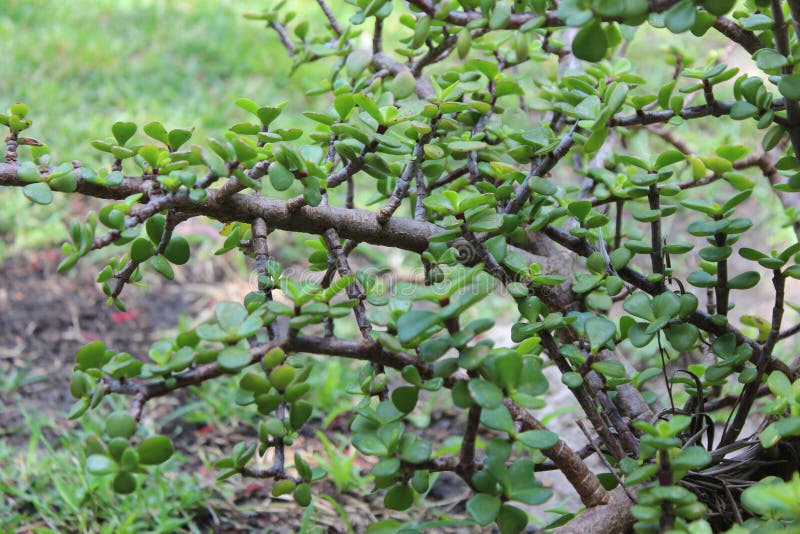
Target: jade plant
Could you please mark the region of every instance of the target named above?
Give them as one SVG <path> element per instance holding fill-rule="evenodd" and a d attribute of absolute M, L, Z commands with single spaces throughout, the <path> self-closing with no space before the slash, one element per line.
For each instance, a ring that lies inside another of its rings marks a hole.
<path fill-rule="evenodd" d="M 191 261 L 192 247 L 175 229 L 194 217 L 221 223 L 218 253 L 251 257 L 258 284 L 241 302 L 219 302 L 210 320 L 190 326 L 145 350 L 94 342 L 78 350 L 70 391 L 75 399 L 69 418 L 97 409 L 108 395 L 130 396 L 129 409 L 108 414 L 103 433 L 88 441 L 86 468 L 123 494 L 141 491 L 149 466 L 164 463 L 174 452 L 169 435 L 145 437 L 137 429 L 149 401 L 222 376 L 237 376 L 236 402 L 258 414 L 257 439 L 240 442 L 216 463 L 220 479 L 239 476 L 263 479 L 275 496 L 290 495 L 299 506 L 308 506 L 326 469 L 294 447 L 297 435 L 321 410 L 308 401 L 315 354 L 361 362 L 357 380 L 345 387 L 357 402 L 346 439 L 369 464 L 370 485 L 390 511 L 415 508 L 439 472 L 453 472 L 472 490 L 465 510 L 477 525 L 520 533 L 532 520 L 529 507 L 547 502 L 553 492 L 538 479 L 545 469 L 563 472 L 578 511 L 551 516 L 548 528 L 573 532 L 656 532 L 799 528 L 800 361 L 792 356 L 798 306 L 788 289 L 800 275 L 800 159 L 800 75 L 793 72 L 800 31 L 800 0 L 730 0 L 351 0 L 336 9 L 317 1 L 326 25 L 303 19 L 288 1 L 247 16 L 274 31 L 297 69 L 315 61 L 326 68 L 300 129 L 284 111 L 286 102 L 235 101 L 243 119 L 212 139 L 195 139 L 193 128 L 167 128 L 160 122 L 111 124 L 108 136 L 90 142 L 108 162 L 104 167 L 53 161 L 44 142 L 26 135 L 33 122 L 27 105 L 15 102 L 0 118 L 6 133 L 0 185 L 20 188 L 32 203 L 47 205 L 58 193 L 104 199 L 104 207 L 71 224 L 59 271 L 67 271 L 93 250 L 111 249 L 95 280 L 111 305 L 124 310 L 124 291 Z M 359 266 L 374 246 L 389 248 L 420 274 L 412 291 L 396 291 Z M 432 396 L 462 412 L 454 449 L 409 421 Z M 294 232 L 310 236 L 302 246 L 304 266 L 319 276 L 301 276 L 270 254 Z M 582 411 L 551 420 L 549 395 L 565 387 Z M 581 427 L 585 443 L 567 443 L 559 430 L 569 423 Z M 387 520 L 376 527 L 401 531 L 403 524 Z"/>

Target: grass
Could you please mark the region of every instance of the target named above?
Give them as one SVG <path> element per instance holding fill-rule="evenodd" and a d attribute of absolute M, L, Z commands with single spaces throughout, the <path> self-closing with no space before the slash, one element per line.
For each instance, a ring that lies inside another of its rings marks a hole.
<path fill-rule="evenodd" d="M 301 77 L 286 78 L 291 61 L 263 25 L 245 20 L 242 13 L 263 9 L 263 2 L 223 0 L 183 2 L 84 0 L 66 3 L 50 0 L 12 0 L 0 21 L 0 39 L 17 42 L 22 34 L 26 45 L 11 47 L 0 67 L 0 74 L 7 83 L 4 90 L 8 102 L 23 101 L 30 105 L 35 122 L 30 135 L 47 139 L 56 160 L 83 159 L 92 152 L 87 141 L 108 135 L 111 122 L 122 119 L 142 123 L 156 119 L 174 127 L 196 127 L 198 139 L 220 131 L 243 114 L 232 102 L 243 95 L 259 102 L 276 103 L 292 94 L 291 105 L 296 111 L 306 103 L 298 96 L 315 82 Z"/>
<path fill-rule="evenodd" d="M 20 406 L 30 433 L 26 448 L 15 448 L 5 441 L 0 441 L 0 495 L 0 522 L 7 532 L 23 531 L 36 532 L 172 532 L 190 523 L 194 515 L 204 508 L 212 495 L 213 488 L 196 476 L 174 468 L 184 463 L 184 458 L 176 457 L 169 461 L 173 469 L 162 467 L 154 474 L 142 479 L 147 490 L 134 495 L 122 496 L 109 491 L 107 480 L 87 474 L 83 466 L 85 455 L 83 448 L 86 439 L 101 422 L 98 417 L 90 417 L 83 427 L 66 431 L 53 421 L 35 412 L 29 412 Z"/>
<path fill-rule="evenodd" d="M 23 415 L 27 443 L 20 445 L 18 439 L 0 439 L 0 523 L 6 531 L 57 532 L 202 532 L 213 517 L 237 517 L 236 489 L 253 481 L 215 482 L 212 478 L 218 474 L 212 465 L 233 446 L 216 440 L 215 452 L 192 445 L 178 447 L 178 452 L 165 464 L 138 478 L 140 489 L 127 497 L 110 491 L 110 477 L 95 477 L 85 471 L 85 444 L 91 436 L 102 435 L 106 416 L 110 411 L 126 409 L 129 398 L 107 397 L 99 408 L 88 413 L 76 423 L 66 423 L 66 414 L 48 415 L 34 407 L 35 399 L 26 400 L 17 395 L 15 408 Z M 204 424 L 213 426 L 220 439 L 235 434 L 238 421 L 255 428 L 259 418 L 252 406 L 240 407 L 235 404 L 236 379 L 211 381 L 192 390 L 199 396 L 157 420 L 159 425 L 170 425 L 173 419 L 180 418 L 184 424 Z M 356 455 L 352 453 L 348 462 L 336 461 L 348 456 L 325 439 L 326 458 L 312 454 L 314 461 L 329 470 L 339 491 L 365 491 L 365 479 L 353 465 Z M 343 391 L 346 380 L 353 380 L 352 363 L 332 360 L 318 363 L 316 377 L 335 376 L 324 381 L 338 391 Z M 146 416 L 137 433 L 143 435 L 154 432 Z M 187 462 L 195 454 L 201 459 L 205 472 L 198 472 L 195 461 L 187 468 Z M 336 405 L 348 404 L 348 399 L 341 396 L 322 398 Z M 320 399 L 311 398 L 320 413 Z"/>
<path fill-rule="evenodd" d="M 321 80 L 306 70 L 288 78 L 291 61 L 272 32 L 259 23 L 243 19 L 244 12 L 261 12 L 266 6 L 259 0 L 186 0 L 173 2 L 121 0 L 5 0 L 0 15 L 0 40 L 9 44 L 0 63 L 0 79 L 4 80 L 2 108 L 19 101 L 29 104 L 34 125 L 26 134 L 49 144 L 55 162 L 79 160 L 88 165 L 98 165 L 102 154 L 91 147 L 88 141 L 109 136 L 111 123 L 126 119 L 141 125 L 157 119 L 169 127 L 195 127 L 194 142 L 201 142 L 210 136 L 220 136 L 227 127 L 246 118 L 244 112 L 233 104 L 239 96 L 272 105 L 289 100 L 285 113 L 296 119 L 308 103 L 304 94 Z M 0 260 L 17 251 L 60 243 L 67 236 L 62 222 L 69 210 L 67 201 L 60 197 L 49 208 L 34 207 L 16 190 L 0 192 Z M 310 2 L 298 2 L 298 9 L 306 10 Z"/>

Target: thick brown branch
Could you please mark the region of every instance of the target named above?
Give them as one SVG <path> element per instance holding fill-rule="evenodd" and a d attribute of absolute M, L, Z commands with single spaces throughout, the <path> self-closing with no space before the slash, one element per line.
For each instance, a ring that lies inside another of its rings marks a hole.
<path fill-rule="evenodd" d="M 634 519 L 631 512 L 632 504 L 624 488 L 618 488 L 608 493 L 608 501 L 602 505 L 587 510 L 565 525 L 552 530 L 552 534 L 585 534 L 593 532 L 613 533 L 630 532 Z M 627 491 L 633 493 L 632 489 L 628 488 Z"/>
<path fill-rule="evenodd" d="M 756 34 L 751 31 L 744 29 L 726 17 L 718 17 L 713 26 L 716 30 L 741 46 L 748 52 L 752 54 L 765 47 L 764 43 L 760 40 Z"/>
<path fill-rule="evenodd" d="M 457 469 L 464 480 L 470 481 L 475 471 L 475 447 L 482 409 L 479 405 L 475 404 L 469 409 L 466 429 L 465 429 L 459 454 Z"/>
<path fill-rule="evenodd" d="M 320 235 L 328 228 L 335 228 L 341 237 L 355 241 L 387 246 L 418 253 L 427 249 L 430 238 L 444 230 L 435 224 L 401 217 L 393 217 L 382 226 L 376 219 L 374 212 L 364 210 L 322 206 L 317 207 L 305 206 L 295 210 L 290 209 L 287 202 L 261 196 L 238 194 L 227 195 L 218 189 L 208 190 L 208 199 L 196 203 L 188 198 L 174 198 L 161 209 L 172 208 L 188 216 L 202 215 L 224 222 L 249 222 L 261 217 L 269 228 Z M 79 181 L 77 192 L 91 197 L 111 199 L 123 199 L 130 195 L 140 192 L 142 185 L 141 180 L 127 177 L 120 186 L 114 187 Z M 21 187 L 27 184 L 17 178 L 17 166 L 0 162 L 0 185 Z M 521 253 L 527 262 L 540 264 L 544 272 L 550 272 L 551 266 L 549 257 L 532 254 L 509 245 L 509 252 Z M 470 246 L 463 240 L 454 240 L 453 246 L 464 248 Z M 464 262 L 473 265 L 478 262 L 477 258 L 467 257 Z M 141 201 L 148 202 L 149 198 L 145 195 Z M 151 208 L 151 215 L 159 211 Z"/>
<path fill-rule="evenodd" d="M 554 446 L 540 451 L 559 468 L 578 493 L 583 504 L 589 508 L 607 503 L 609 499 L 608 494 L 602 486 L 594 473 L 587 467 L 579 456 L 565 443 L 559 439 Z M 504 403 L 514 419 L 520 426 L 522 431 L 535 430 L 547 430 L 545 426 L 527 411 L 508 399 L 504 399 Z"/>

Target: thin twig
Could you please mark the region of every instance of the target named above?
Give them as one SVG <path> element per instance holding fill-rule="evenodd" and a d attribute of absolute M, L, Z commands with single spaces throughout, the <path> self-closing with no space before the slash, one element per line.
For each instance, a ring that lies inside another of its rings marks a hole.
<path fill-rule="evenodd" d="M 252 241 L 253 251 L 255 254 L 256 270 L 258 278 L 257 282 L 259 291 L 263 292 L 267 301 L 272 301 L 273 299 L 271 288 L 264 281 L 268 276 L 266 268 L 268 260 L 270 258 L 267 238 L 270 232 L 263 218 L 256 218 L 252 224 Z M 267 327 L 270 340 L 278 339 L 278 329 L 276 324 L 273 320 Z"/>
<path fill-rule="evenodd" d="M 586 438 L 588 443 L 594 450 L 601 461 L 608 470 L 616 479 L 620 487 L 624 488 L 625 492 L 631 503 L 636 504 L 637 500 L 627 487 L 626 487 L 624 482 L 619 476 L 616 470 L 608 462 L 590 435 L 583 422 L 584 421 L 577 421 L 576 423 Z"/>
<path fill-rule="evenodd" d="M 519 187 L 515 190 L 515 196 L 507 205 L 503 211 L 506 213 L 515 213 L 520 210 L 529 197 L 531 192 L 530 182 L 533 177 L 542 177 L 546 174 L 567 154 L 574 143 L 574 139 L 573 135 L 577 129 L 577 125 L 575 125 L 559 144 L 553 151 L 541 157 L 532 164 L 530 171 Z"/>
<path fill-rule="evenodd" d="M 331 28 L 337 36 L 341 37 L 343 33 L 342 27 L 333 12 L 324 0 L 316 0 L 328 20 Z"/>
<path fill-rule="evenodd" d="M 276 31 L 282 44 L 290 56 L 294 55 L 296 51 L 296 48 L 289 35 L 286 29 L 283 25 L 276 21 L 271 21 L 269 24 L 272 29 Z"/>
<path fill-rule="evenodd" d="M 741 394 L 739 406 L 730 426 L 725 431 L 718 446 L 728 445 L 734 442 L 739 435 L 744 425 L 753 403 L 757 397 L 758 390 L 761 384 L 763 376 L 766 371 L 775 346 L 779 339 L 784 311 L 785 287 L 785 278 L 779 270 L 773 270 L 773 285 L 775 292 L 775 298 L 773 307 L 770 333 L 763 347 L 759 347 L 757 365 L 757 375 L 755 379 L 745 385 Z"/>

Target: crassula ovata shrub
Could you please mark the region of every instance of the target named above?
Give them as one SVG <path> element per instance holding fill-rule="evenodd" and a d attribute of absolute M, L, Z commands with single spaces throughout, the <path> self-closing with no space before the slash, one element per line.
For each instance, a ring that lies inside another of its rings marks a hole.
<path fill-rule="evenodd" d="M 291 494 L 299 506 L 308 506 L 324 471 L 293 452 L 293 441 L 316 410 L 307 399 L 315 354 L 361 361 L 360 379 L 346 388 L 358 401 L 349 429 L 351 446 L 371 459 L 371 478 L 389 510 L 409 510 L 439 472 L 458 474 L 473 491 L 465 510 L 478 525 L 520 532 L 530 523 L 526 506 L 546 503 L 553 493 L 536 478 L 541 469 L 560 470 L 582 508 L 548 525 L 569 532 L 763 530 L 800 525 L 797 437 L 800 433 L 800 360 L 793 359 L 791 281 L 800 277 L 800 216 L 794 197 L 800 189 L 800 76 L 793 73 L 800 16 L 800 0 L 665 0 L 409 0 L 350 0 L 342 10 L 318 1 L 327 23 L 323 28 L 297 18 L 289 1 L 250 17 L 274 30 L 297 66 L 320 61 L 328 70 L 306 115 L 315 126 L 298 128 L 282 114 L 284 103 L 239 99 L 243 120 L 211 139 L 194 139 L 192 128 L 167 128 L 161 123 L 114 122 L 107 137 L 90 142 L 109 163 L 104 168 L 51 160 L 44 142 L 25 135 L 33 115 L 23 103 L 12 104 L 0 120 L 7 133 L 0 185 L 21 188 L 32 203 L 49 204 L 57 192 L 106 199 L 104 207 L 72 225 L 59 271 L 67 271 L 91 251 L 106 248 L 116 251 L 96 277 L 110 304 L 124 309 L 123 289 L 157 275 L 173 279 L 173 267 L 191 260 L 191 246 L 175 229 L 196 216 L 223 223 L 218 253 L 253 257 L 258 285 L 242 302 L 220 302 L 211 319 L 135 355 L 97 340 L 78 351 L 70 390 L 75 399 L 70 419 L 97 408 L 107 395 L 128 395 L 131 409 L 108 414 L 104 432 L 87 443 L 87 469 L 121 493 L 138 492 L 144 474 L 174 453 L 169 436 L 141 436 L 136 428 L 149 400 L 226 375 L 238 377 L 237 403 L 258 413 L 257 440 L 239 443 L 217 464 L 220 479 L 238 475 L 267 479 L 275 496 Z M 351 267 L 351 252 L 387 246 L 424 274 L 412 291 L 397 292 L 367 271 Z M 407 419 L 432 394 L 464 412 L 456 451 L 430 439 Z M 549 410 L 548 394 L 565 386 L 575 398 L 588 445 L 575 449 L 529 410 Z M 311 234 L 302 249 L 316 278 L 294 276 L 269 253 L 289 233 Z M 515 310 L 508 343 L 494 342 L 495 311 L 481 304 L 491 295 Z M 751 219 L 758 203 L 771 205 L 766 230 Z M 542 369 L 555 365 L 561 383 L 551 383 Z M 252 464 L 268 453 L 275 463 L 264 470 Z"/>

